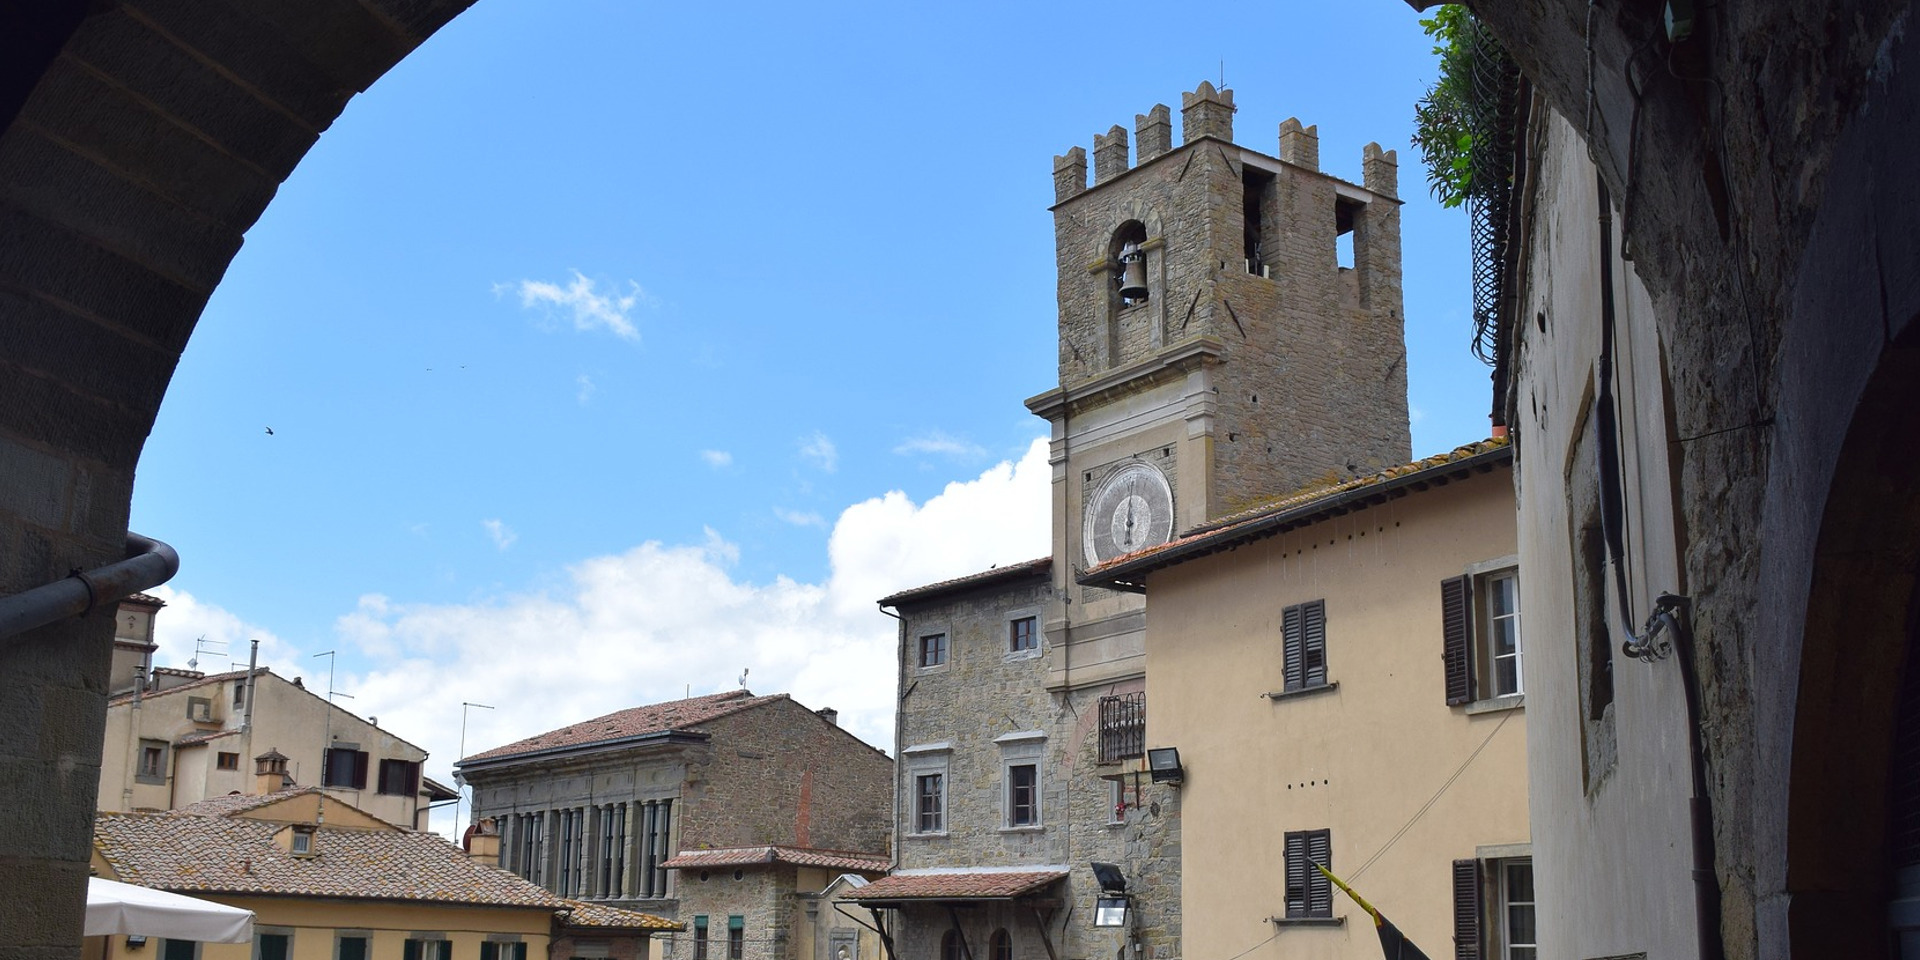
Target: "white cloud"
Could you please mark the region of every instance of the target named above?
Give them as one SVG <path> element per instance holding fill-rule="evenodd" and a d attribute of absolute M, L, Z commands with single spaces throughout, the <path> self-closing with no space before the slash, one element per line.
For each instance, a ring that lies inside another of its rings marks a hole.
<path fill-rule="evenodd" d="M 291 677 L 305 670 L 306 655 L 262 626 L 247 622 L 220 606 L 203 601 L 190 593 L 164 584 L 147 592 L 167 603 L 154 622 L 156 646 L 154 665 L 183 668 L 197 655 L 198 669 L 210 673 L 245 668 L 251 655 L 251 640 L 260 640 L 259 663 Z"/>
<path fill-rule="evenodd" d="M 826 522 L 818 513 L 789 510 L 775 506 L 774 513 L 782 521 L 795 526 L 826 528 Z"/>
<path fill-rule="evenodd" d="M 829 538 L 830 575 L 824 583 L 803 583 L 783 576 L 759 583 L 735 578 L 740 549 L 709 528 L 699 545 L 645 543 L 622 553 L 589 558 L 571 566 L 558 587 L 497 595 L 462 604 L 410 604 L 371 594 L 336 624 L 340 639 L 365 654 L 366 672 L 340 681 L 355 694 L 355 712 L 378 715 L 387 729 L 430 750 L 429 774 L 444 781 L 460 748 L 460 700 L 487 703 L 496 709 L 469 711 L 465 743 L 471 753 L 624 707 L 729 689 L 745 667 L 757 693 L 786 692 L 808 707 L 835 707 L 848 730 L 882 748 L 891 748 L 896 658 L 894 622 L 876 611 L 874 600 L 901 589 L 1043 555 L 1048 551 L 1049 471 L 1044 440 L 1036 440 L 1018 463 L 1001 463 L 972 480 L 953 483 L 921 505 L 894 491 L 844 509 Z"/>
<path fill-rule="evenodd" d="M 961 459 L 974 459 L 985 455 L 985 449 L 973 443 L 936 430 L 920 436 L 907 439 L 895 447 L 893 452 L 900 455 L 936 454 Z"/>
<path fill-rule="evenodd" d="M 586 405 L 597 391 L 597 386 L 589 375 L 583 373 L 576 376 L 576 400 L 581 405 Z"/>
<path fill-rule="evenodd" d="M 487 519 L 482 521 L 482 525 L 490 538 L 500 551 L 506 551 L 517 539 L 517 534 L 500 520 L 496 519 Z"/>
<path fill-rule="evenodd" d="M 817 431 L 810 436 L 800 439 L 800 453 L 802 457 L 811 461 L 822 470 L 829 473 L 834 472 L 837 467 L 837 449 L 833 442 L 821 432 Z"/>
<path fill-rule="evenodd" d="M 550 318 L 556 310 L 570 312 L 574 329 L 582 331 L 604 329 L 623 339 L 639 341 L 639 333 L 630 315 L 636 307 L 650 300 L 638 284 L 629 279 L 627 293 L 597 293 L 595 281 L 574 269 L 571 282 L 564 287 L 559 284 L 525 279 L 509 284 L 496 284 L 493 289 L 496 297 L 508 292 L 517 295 L 523 308 L 543 310 Z"/>
<path fill-rule="evenodd" d="M 710 467 L 714 469 L 720 469 L 730 466 L 734 460 L 730 452 L 710 449 L 700 451 L 700 458 Z"/>

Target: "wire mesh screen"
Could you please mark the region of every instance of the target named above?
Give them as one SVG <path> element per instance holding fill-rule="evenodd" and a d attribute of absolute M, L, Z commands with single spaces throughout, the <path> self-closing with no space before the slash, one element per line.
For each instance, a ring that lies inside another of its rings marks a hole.
<path fill-rule="evenodd" d="M 1502 334 L 1503 268 L 1510 239 L 1507 235 L 1509 208 L 1514 201 L 1513 178 L 1515 101 L 1520 79 L 1518 69 L 1489 29 L 1474 19 L 1460 41 L 1469 44 L 1473 68 L 1468 117 L 1472 136 L 1469 160 L 1471 171 L 1467 202 L 1471 239 L 1474 338 L 1471 349 L 1477 358 L 1494 365 Z"/>

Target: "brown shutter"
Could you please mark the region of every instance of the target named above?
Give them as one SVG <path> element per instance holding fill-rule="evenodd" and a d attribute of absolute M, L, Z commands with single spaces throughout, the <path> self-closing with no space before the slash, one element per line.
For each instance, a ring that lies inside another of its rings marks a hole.
<path fill-rule="evenodd" d="M 368 771 L 368 753 L 364 751 L 353 751 L 353 780 L 352 785 L 355 790 L 366 790 Z"/>
<path fill-rule="evenodd" d="M 1286 918 L 1296 918 L 1307 916 L 1306 867 L 1306 835 L 1300 832 L 1289 832 L 1284 835 L 1285 889 L 1284 905 Z"/>
<path fill-rule="evenodd" d="M 1474 698 L 1471 615 L 1471 577 L 1463 576 L 1442 581 L 1443 631 L 1443 653 L 1446 701 L 1449 706 L 1470 702 Z"/>
<path fill-rule="evenodd" d="M 1326 875 L 1308 865 L 1308 915 L 1315 917 L 1332 917 L 1332 886 Z M 1307 836 L 1307 852 L 1309 861 L 1331 869 L 1330 842 L 1330 830 L 1311 831 Z"/>
<path fill-rule="evenodd" d="M 1481 938 L 1481 890 L 1479 861 L 1474 859 L 1453 860 L 1453 884 L 1455 960 L 1482 960 L 1483 954 Z"/>
<path fill-rule="evenodd" d="M 1327 679 L 1325 639 L 1325 613 L 1323 600 L 1318 600 L 1302 605 L 1303 632 L 1303 686 L 1310 687 L 1325 685 Z"/>

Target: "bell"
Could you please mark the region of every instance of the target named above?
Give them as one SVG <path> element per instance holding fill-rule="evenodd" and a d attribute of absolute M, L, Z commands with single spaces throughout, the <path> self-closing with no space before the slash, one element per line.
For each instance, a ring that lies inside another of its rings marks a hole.
<path fill-rule="evenodd" d="M 1130 247 L 1122 255 L 1123 273 L 1119 293 L 1122 298 L 1128 300 L 1143 300 L 1147 298 L 1148 292 L 1144 264 L 1144 256 Z"/>

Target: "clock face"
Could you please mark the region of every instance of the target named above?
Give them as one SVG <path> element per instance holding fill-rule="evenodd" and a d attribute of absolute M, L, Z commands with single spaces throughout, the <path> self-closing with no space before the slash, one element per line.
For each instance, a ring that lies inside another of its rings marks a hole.
<path fill-rule="evenodd" d="M 1109 473 L 1087 502 L 1083 520 L 1083 545 L 1089 566 L 1097 565 L 1122 555 L 1168 542 L 1173 526 L 1173 505 L 1171 488 L 1164 474 L 1150 463 L 1132 460 Z"/>

